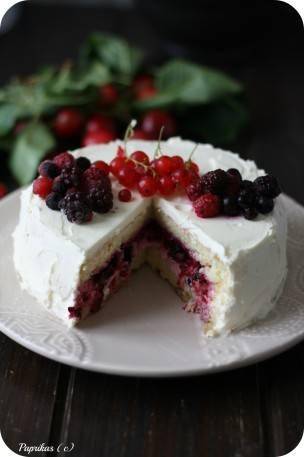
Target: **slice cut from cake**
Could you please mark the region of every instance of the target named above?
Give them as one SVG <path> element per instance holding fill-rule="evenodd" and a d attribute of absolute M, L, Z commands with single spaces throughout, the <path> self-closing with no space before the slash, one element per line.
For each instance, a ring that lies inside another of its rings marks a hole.
<path fill-rule="evenodd" d="M 35 195 L 31 185 L 22 192 L 20 219 L 14 234 L 14 262 L 23 287 L 49 310 L 71 325 L 102 308 L 106 299 L 124 283 L 134 269 L 146 262 L 170 282 L 183 300 L 185 310 L 196 313 L 202 324 L 203 331 L 209 335 L 217 335 L 241 328 L 265 316 L 273 307 L 284 282 L 286 271 L 286 217 L 280 196 L 276 202 L 273 211 L 266 215 L 260 215 L 254 220 L 248 220 L 241 216 L 229 217 L 223 215 L 213 218 L 199 218 L 193 210 L 193 206 L 186 195 L 176 194 L 166 198 L 157 194 L 149 198 L 144 198 L 136 191 L 132 190 L 132 200 L 126 203 L 119 200 L 118 193 L 122 187 L 114 177 L 112 183 L 114 199 L 113 209 L 105 214 L 95 214 L 92 221 L 79 225 L 69 222 L 63 211 L 52 211 L 39 196 Z M 244 180 L 252 180 L 264 174 L 252 161 L 245 161 L 235 154 L 202 144 L 197 146 L 192 158 L 202 173 L 217 169 L 238 169 Z M 113 142 L 106 145 L 91 146 L 73 152 L 74 158 L 85 157 L 92 162 L 102 160 L 108 163 L 116 156 L 118 146 L 122 146 L 122 142 Z M 160 144 L 163 153 L 169 156 L 181 156 L 186 161 L 194 147 L 194 143 L 173 138 Z M 138 150 L 144 151 L 152 160 L 158 143 L 146 141 L 129 141 L 128 154 Z"/>

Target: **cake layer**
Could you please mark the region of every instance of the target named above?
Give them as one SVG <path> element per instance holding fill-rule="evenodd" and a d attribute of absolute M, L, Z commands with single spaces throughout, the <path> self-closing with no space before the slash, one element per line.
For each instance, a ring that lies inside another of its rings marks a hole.
<path fill-rule="evenodd" d="M 214 334 L 226 332 L 243 326 L 265 315 L 273 307 L 286 273 L 286 218 L 280 197 L 276 200 L 275 211 L 265 216 L 260 215 L 253 222 L 240 217 L 229 218 L 222 216 L 211 219 L 198 218 L 193 211 L 191 203 L 185 196 L 143 198 L 133 190 L 132 202 L 121 203 L 117 197 L 119 186 L 113 179 L 114 207 L 108 214 L 96 215 L 91 223 L 80 225 L 70 223 L 62 213 L 51 211 L 39 197 L 33 195 L 31 186 L 22 193 L 20 221 L 14 234 L 15 246 L 14 261 L 24 287 L 51 311 L 69 322 L 67 309 L 74 306 L 76 291 L 79 285 L 89 279 L 92 272 L 105 263 L 122 244 L 128 241 L 153 214 L 160 223 L 193 253 L 194 257 L 207 269 L 207 276 L 213 284 L 214 290 L 208 332 Z M 244 178 L 252 180 L 265 173 L 251 161 L 243 161 L 238 155 L 207 145 L 198 145 L 193 156 L 202 173 L 218 168 L 237 168 Z M 114 156 L 121 141 L 92 146 L 74 151 L 74 157 L 87 156 L 91 161 L 102 160 L 109 162 Z M 160 143 L 163 153 L 170 156 L 179 155 L 186 160 L 196 144 L 177 138 Z M 144 150 L 152 159 L 157 146 L 156 142 L 129 141 L 127 151 L 128 155 L 137 150 Z"/>

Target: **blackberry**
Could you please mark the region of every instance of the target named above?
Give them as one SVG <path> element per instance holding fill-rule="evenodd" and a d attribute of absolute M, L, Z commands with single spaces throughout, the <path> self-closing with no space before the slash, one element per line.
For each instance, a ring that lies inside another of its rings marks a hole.
<path fill-rule="evenodd" d="M 259 213 L 263 214 L 267 214 L 271 212 L 273 210 L 274 206 L 274 202 L 272 198 L 267 197 L 263 195 L 259 195 L 256 202 L 256 208 Z"/>
<path fill-rule="evenodd" d="M 60 177 L 67 188 L 72 187 L 76 187 L 79 185 L 80 181 L 80 175 L 79 171 L 77 167 L 73 167 L 69 168 L 70 167 L 66 167 L 62 169 Z"/>
<path fill-rule="evenodd" d="M 248 180 L 243 180 L 241 183 L 241 189 L 251 190 L 253 191 L 255 190 L 255 186 L 253 182 Z"/>
<path fill-rule="evenodd" d="M 107 174 L 102 170 L 96 167 L 92 166 L 91 167 L 84 171 L 82 178 L 82 185 L 84 189 L 84 190 L 89 191 L 92 187 L 96 187 L 97 185 L 105 189 L 111 189 L 111 181 Z"/>
<path fill-rule="evenodd" d="M 227 170 L 228 177 L 229 176 L 233 176 L 235 178 L 239 178 L 237 179 L 241 182 L 242 181 L 242 177 L 240 172 L 238 172 L 240 171 L 234 168 L 231 168 Z"/>
<path fill-rule="evenodd" d="M 256 198 L 256 194 L 253 188 L 248 187 L 241 190 L 238 197 L 237 201 L 239 206 L 244 209 L 254 207 L 255 205 Z"/>
<path fill-rule="evenodd" d="M 64 212 L 70 222 L 79 224 L 90 221 L 92 217 L 92 212 L 87 200 L 86 196 L 81 192 L 70 192 L 61 200 L 59 204 L 59 208 Z"/>
<path fill-rule="evenodd" d="M 228 196 L 224 198 L 223 197 L 222 205 L 222 209 L 224 214 L 228 216 L 238 216 L 240 213 L 240 207 L 238 203 L 238 200 L 236 196 Z"/>
<path fill-rule="evenodd" d="M 225 194 L 228 195 L 236 195 L 239 193 L 241 185 L 242 179 L 240 172 L 236 169 L 231 168 L 227 172 L 227 184 Z"/>
<path fill-rule="evenodd" d="M 254 182 L 255 187 L 258 194 L 266 197 L 273 198 L 277 197 L 281 192 L 281 189 L 279 184 L 277 180 L 274 176 L 269 175 L 265 175 L 265 176 L 258 177 Z"/>
<path fill-rule="evenodd" d="M 248 207 L 243 210 L 243 214 L 245 218 L 246 219 L 250 220 L 254 220 L 258 215 L 258 212 L 255 207 Z"/>
<path fill-rule="evenodd" d="M 76 165 L 79 170 L 83 172 L 84 171 L 88 169 L 91 165 L 91 163 L 89 159 L 85 157 L 80 157 L 76 159 Z"/>
<path fill-rule="evenodd" d="M 59 175 L 58 177 L 54 179 L 52 186 L 52 191 L 61 195 L 64 196 L 67 190 L 67 187 L 63 180 Z"/>
<path fill-rule="evenodd" d="M 186 193 L 190 201 L 194 201 L 202 195 L 204 191 L 204 187 L 200 178 L 194 182 L 188 185 L 186 189 Z"/>
<path fill-rule="evenodd" d="M 104 188 L 98 185 L 99 186 L 92 187 L 88 193 L 87 197 L 90 206 L 92 210 L 98 213 L 107 213 L 112 209 L 113 205 L 113 197 L 112 190 L 108 188 Z"/>
<path fill-rule="evenodd" d="M 47 177 L 53 179 L 57 177 L 60 173 L 60 169 L 53 161 L 49 160 L 44 160 L 39 166 L 38 171 L 41 176 Z"/>
<path fill-rule="evenodd" d="M 228 183 L 228 179 L 227 175 L 225 171 L 221 169 L 215 169 L 217 170 L 211 171 L 202 176 L 201 180 L 204 190 L 205 193 L 211 193 L 217 195 L 222 195 L 225 193 L 226 187 Z"/>
<path fill-rule="evenodd" d="M 46 205 L 51 209 L 55 211 L 57 211 L 60 209 L 59 206 L 61 199 L 63 198 L 61 194 L 55 192 L 51 192 L 46 198 Z"/>

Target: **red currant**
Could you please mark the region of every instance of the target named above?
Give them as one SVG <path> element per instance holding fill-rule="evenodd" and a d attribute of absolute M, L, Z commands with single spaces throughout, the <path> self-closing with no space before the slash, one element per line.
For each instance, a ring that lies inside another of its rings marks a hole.
<path fill-rule="evenodd" d="M 182 157 L 178 156 L 172 156 L 171 159 L 171 163 L 172 171 L 178 170 L 179 169 L 183 169 L 185 165 L 183 160 Z"/>
<path fill-rule="evenodd" d="M 149 165 L 149 158 L 147 154 L 145 152 L 138 150 L 133 152 L 130 157 L 134 160 L 138 162 L 142 163 L 146 165 Z"/>
<path fill-rule="evenodd" d="M 187 170 L 181 170 L 179 169 L 172 173 L 172 178 L 175 183 L 183 188 L 186 188 L 191 182 L 191 176 Z"/>
<path fill-rule="evenodd" d="M 93 133 L 106 130 L 115 133 L 115 127 L 113 119 L 104 115 L 97 113 L 96 113 L 89 118 L 86 124 L 86 132 L 89 133 Z"/>
<path fill-rule="evenodd" d="M 175 189 L 175 184 L 171 177 L 169 176 L 163 176 L 159 178 L 158 189 L 161 195 L 167 196 L 173 193 Z"/>
<path fill-rule="evenodd" d="M 55 134 L 59 137 L 65 138 L 69 138 L 80 134 L 84 123 L 84 119 L 81 113 L 78 109 L 74 108 L 64 108 L 57 113 L 54 119 L 53 123 L 53 127 Z"/>
<path fill-rule="evenodd" d="M 117 88 L 112 84 L 110 83 L 104 85 L 100 87 L 99 91 L 101 103 L 105 105 L 114 105 L 118 100 L 119 96 Z"/>
<path fill-rule="evenodd" d="M 139 181 L 137 185 L 137 188 L 140 194 L 144 197 L 150 197 L 154 195 L 157 191 L 157 183 L 155 179 L 151 176 L 143 176 Z"/>
<path fill-rule="evenodd" d="M 126 157 L 126 154 L 124 148 L 122 146 L 118 146 L 116 156 L 119 157 Z"/>
<path fill-rule="evenodd" d="M 4 197 L 7 193 L 7 187 L 2 183 L 0 183 L 0 199 Z"/>
<path fill-rule="evenodd" d="M 189 171 L 191 170 L 192 171 L 197 174 L 199 174 L 199 167 L 196 163 L 192 161 L 188 161 L 187 163 L 186 161 L 186 166 Z"/>
<path fill-rule="evenodd" d="M 141 121 L 141 129 L 148 134 L 154 139 L 158 138 L 161 128 L 164 127 L 163 135 L 164 139 L 175 135 L 177 130 L 176 122 L 172 115 L 167 112 L 161 110 L 155 109 L 156 110 L 151 110 L 146 113 L 143 117 Z"/>
<path fill-rule="evenodd" d="M 143 88 L 152 87 L 154 86 L 154 80 L 153 76 L 146 74 L 143 74 L 136 76 L 132 84 L 132 88 L 135 95 L 143 89 Z"/>
<path fill-rule="evenodd" d="M 120 157 L 115 157 L 110 163 L 110 169 L 111 173 L 115 176 L 117 176 L 120 169 L 125 166 L 126 162 L 124 158 Z"/>
<path fill-rule="evenodd" d="M 115 140 L 116 136 L 114 133 L 108 130 L 100 130 L 95 132 L 87 133 L 83 139 L 82 144 L 83 146 L 87 146 L 96 144 L 107 143 L 111 141 Z"/>
<path fill-rule="evenodd" d="M 127 202 L 131 201 L 132 197 L 132 195 L 129 189 L 124 188 L 119 191 L 118 196 L 119 200 L 123 202 Z"/>
<path fill-rule="evenodd" d="M 52 190 L 52 188 L 53 180 L 49 178 L 45 177 L 38 177 L 33 183 L 33 193 L 40 196 L 41 198 L 45 199 L 47 196 Z"/>
<path fill-rule="evenodd" d="M 136 95 L 136 99 L 139 100 L 143 100 L 154 97 L 156 95 L 157 91 L 157 89 L 153 86 L 149 86 L 147 87 L 143 87 L 137 91 Z"/>
<path fill-rule="evenodd" d="M 157 159 L 155 160 L 153 166 L 154 164 L 154 168 L 159 176 L 169 175 L 172 171 L 172 165 L 171 158 L 168 156 L 164 155 Z"/>
<path fill-rule="evenodd" d="M 108 175 L 110 171 L 110 166 L 105 162 L 101 160 L 100 160 L 93 162 L 92 166 L 101 170 L 105 172 L 106 175 Z"/>
<path fill-rule="evenodd" d="M 125 167 L 120 168 L 117 175 L 118 181 L 119 179 L 120 184 L 129 188 L 133 188 L 136 184 L 138 182 L 139 176 L 135 169 L 127 165 L 123 166 Z"/>

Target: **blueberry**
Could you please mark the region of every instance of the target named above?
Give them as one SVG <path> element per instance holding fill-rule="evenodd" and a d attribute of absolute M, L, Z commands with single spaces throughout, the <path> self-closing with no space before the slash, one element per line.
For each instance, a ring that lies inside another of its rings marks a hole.
<path fill-rule="evenodd" d="M 238 197 L 238 203 L 241 208 L 247 208 L 255 206 L 256 194 L 253 187 L 252 190 L 249 185 L 248 187 L 241 190 Z"/>
<path fill-rule="evenodd" d="M 63 196 L 55 192 L 52 192 L 47 196 L 46 201 L 46 205 L 51 209 L 57 211 L 59 211 L 59 204 Z"/>
<path fill-rule="evenodd" d="M 84 171 L 88 169 L 91 165 L 91 163 L 89 159 L 85 157 L 80 157 L 76 159 L 76 165 L 79 170 Z"/>
<path fill-rule="evenodd" d="M 40 165 L 38 169 L 40 175 L 46 177 L 53 179 L 59 175 L 60 173 L 60 169 L 55 163 L 50 160 L 44 160 Z"/>

